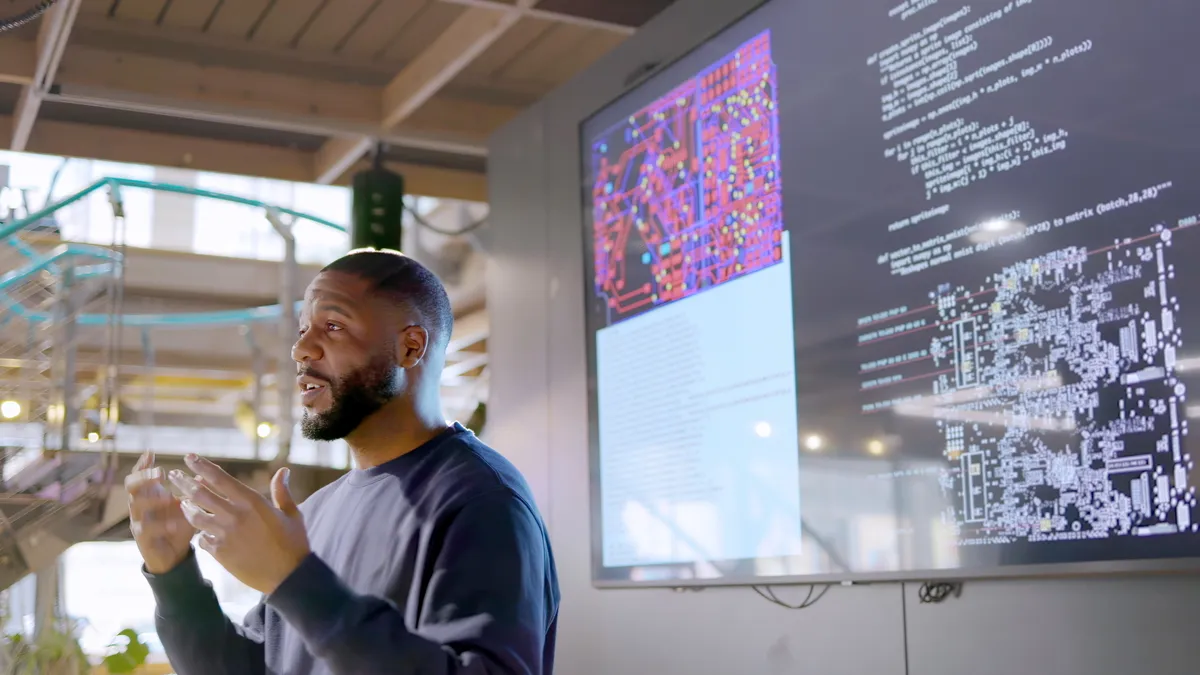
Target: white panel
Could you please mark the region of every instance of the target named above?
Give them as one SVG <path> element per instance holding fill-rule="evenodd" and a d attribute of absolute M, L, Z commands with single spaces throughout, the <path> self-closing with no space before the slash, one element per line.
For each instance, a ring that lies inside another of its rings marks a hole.
<path fill-rule="evenodd" d="M 547 309 L 547 225 L 543 191 L 542 141 L 540 106 L 535 106 L 493 140 L 492 151 L 506 158 L 518 170 L 495 173 L 488 179 L 491 214 L 500 212 L 517 219 L 498 219 L 491 215 L 492 242 L 490 246 L 487 273 L 487 307 L 490 319 L 489 352 L 489 380 L 503 382 L 502 386 L 490 385 L 485 439 L 517 465 L 529 483 L 545 519 L 550 520 L 547 366 L 548 346 Z M 491 355 L 502 355 L 500 362 L 491 361 Z"/>

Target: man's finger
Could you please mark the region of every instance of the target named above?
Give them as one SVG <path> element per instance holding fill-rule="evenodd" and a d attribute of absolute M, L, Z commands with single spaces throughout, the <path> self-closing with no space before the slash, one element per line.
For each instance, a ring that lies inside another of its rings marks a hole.
<path fill-rule="evenodd" d="M 134 468 L 134 473 L 148 469 L 153 466 L 154 460 L 154 455 L 152 451 L 145 451 L 139 458 Z"/>
<path fill-rule="evenodd" d="M 169 479 L 183 495 L 185 499 L 192 502 L 207 512 L 217 514 L 231 514 L 234 509 L 232 503 L 224 497 L 216 494 L 210 489 L 182 471 L 175 470 L 170 472 Z"/>
<path fill-rule="evenodd" d="M 186 456 L 185 463 L 209 486 L 230 500 L 236 502 L 251 498 L 261 499 L 260 494 L 231 476 L 215 464 L 210 461 L 193 454 Z"/>
<path fill-rule="evenodd" d="M 127 491 L 132 492 L 145 488 L 147 485 L 162 482 L 164 476 L 161 468 L 154 468 L 137 470 L 125 477 L 125 486 Z"/>
<path fill-rule="evenodd" d="M 184 500 L 181 504 L 183 514 L 190 525 L 201 532 L 216 533 L 223 531 L 221 520 L 217 515 L 207 512 L 190 500 Z"/>
<path fill-rule="evenodd" d="M 146 480 L 132 483 L 131 488 L 127 490 L 127 498 L 131 509 L 136 507 L 140 509 L 149 508 L 156 504 L 166 505 L 170 504 L 173 496 L 163 481 L 155 480 Z"/>
<path fill-rule="evenodd" d="M 219 539 L 213 534 L 206 532 L 201 532 L 197 540 L 199 547 L 207 552 L 220 562 L 219 551 Z"/>

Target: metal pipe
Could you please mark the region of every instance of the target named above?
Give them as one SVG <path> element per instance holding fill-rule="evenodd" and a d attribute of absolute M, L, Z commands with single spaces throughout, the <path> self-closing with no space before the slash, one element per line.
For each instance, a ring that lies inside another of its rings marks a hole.
<path fill-rule="evenodd" d="M 295 366 L 290 352 L 298 331 L 295 291 L 298 278 L 295 239 L 292 228 L 293 219 L 285 223 L 279 210 L 271 208 L 267 211 L 267 220 L 284 241 L 284 258 L 282 262 L 279 295 L 280 318 L 279 322 L 280 340 L 277 368 L 276 388 L 278 405 L 278 451 L 273 466 L 277 468 L 286 465 L 289 459 L 293 434 L 295 388 L 292 384 L 295 378 Z"/>
<path fill-rule="evenodd" d="M 53 353 L 53 361 L 59 365 L 57 376 L 59 387 L 59 394 L 56 398 L 56 408 L 59 437 L 56 445 L 63 451 L 71 450 L 74 426 L 77 420 L 78 412 L 74 394 L 76 331 L 74 303 L 72 299 L 75 287 L 72 270 L 68 268 L 62 273 L 55 305 L 59 334 Z"/>
<path fill-rule="evenodd" d="M 262 350 L 255 339 L 253 332 L 247 324 L 240 329 L 250 349 L 252 357 L 252 366 L 254 377 L 252 388 L 252 407 L 254 419 L 253 448 L 253 456 L 257 459 L 262 459 L 261 443 L 262 439 L 257 430 L 263 421 L 262 413 L 263 401 L 263 380 L 265 367 Z"/>
<path fill-rule="evenodd" d="M 148 429 L 154 426 L 155 353 L 149 330 L 142 329 L 142 344 L 145 367 L 148 374 L 142 409 L 139 413 L 139 424 L 144 428 Z M 149 441 L 149 434 L 143 434 L 143 450 L 148 452 L 151 448 Z"/>

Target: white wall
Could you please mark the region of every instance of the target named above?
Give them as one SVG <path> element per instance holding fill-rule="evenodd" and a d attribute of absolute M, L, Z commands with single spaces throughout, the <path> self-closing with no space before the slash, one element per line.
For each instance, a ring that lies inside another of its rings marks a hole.
<path fill-rule="evenodd" d="M 673 59 L 756 4 L 753 0 L 680 0 L 627 43 L 510 124 L 492 139 L 489 158 L 492 254 L 488 290 L 491 331 L 490 441 L 515 461 L 531 482 L 552 532 L 563 592 L 557 671 L 566 675 L 737 675 L 799 673 L 823 675 L 1087 675 L 1150 672 L 1160 675 L 1193 675 L 1200 671 L 1196 613 L 1200 605 L 1200 583 L 1193 578 L 970 582 L 962 598 L 939 605 L 919 605 L 912 586 L 884 585 L 832 589 L 818 605 L 794 612 L 768 604 L 749 589 L 729 588 L 682 594 L 663 590 L 593 590 L 589 581 L 588 477 L 578 122 L 619 94 L 625 77 L 643 62 Z M 784 600 L 802 594 L 802 589 L 780 589 Z"/>

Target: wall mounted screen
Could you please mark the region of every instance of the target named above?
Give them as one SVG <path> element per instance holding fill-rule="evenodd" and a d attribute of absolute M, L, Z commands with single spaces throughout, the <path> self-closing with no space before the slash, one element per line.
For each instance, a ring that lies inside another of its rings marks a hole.
<path fill-rule="evenodd" d="M 1184 568 L 1200 557 L 1200 519 L 1188 427 L 1200 411 L 1200 261 L 1200 78 L 1188 75 L 1200 4 L 1167 0 L 1095 4 L 1090 0 L 775 0 L 747 16 L 584 122 L 582 137 L 595 581 L 599 584 L 767 583 L 784 580 L 862 580 Z"/>

